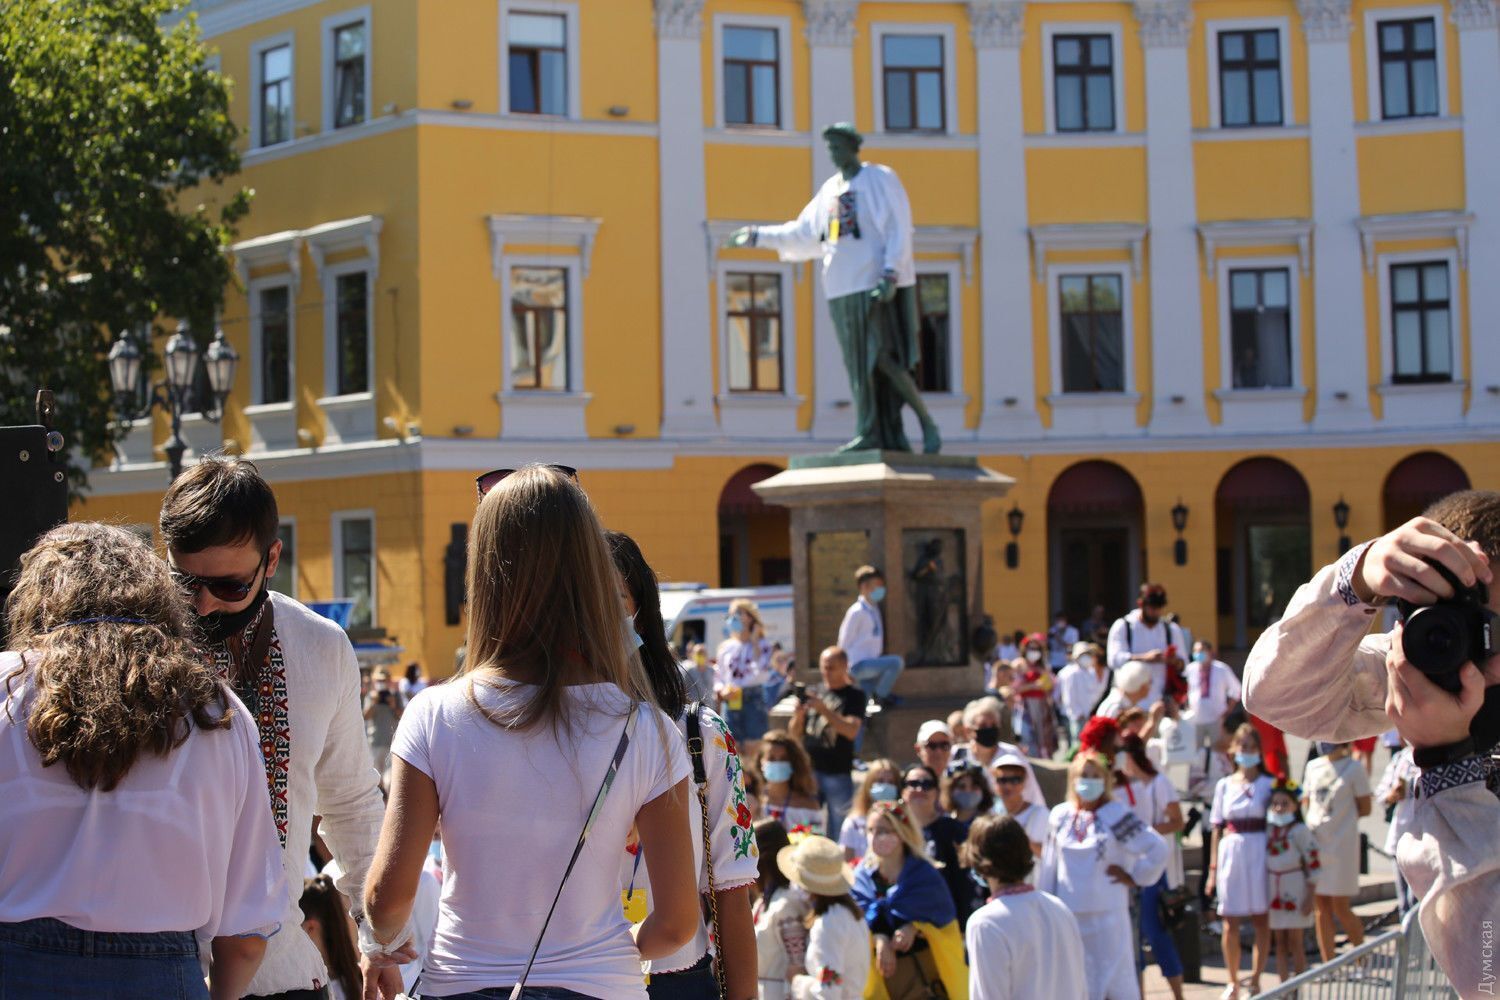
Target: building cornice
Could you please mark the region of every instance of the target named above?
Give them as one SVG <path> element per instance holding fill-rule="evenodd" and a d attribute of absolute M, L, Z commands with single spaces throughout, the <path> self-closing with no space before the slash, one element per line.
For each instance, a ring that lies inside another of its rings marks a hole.
<path fill-rule="evenodd" d="M 1024 40 L 1025 3 L 1020 0 L 970 0 L 968 7 L 972 41 L 976 48 L 1020 48 Z"/>
<path fill-rule="evenodd" d="M 1469 213 L 1441 211 L 1430 212 L 1364 216 L 1355 221 L 1360 234 L 1366 271 L 1373 272 L 1377 261 L 1376 245 L 1380 241 L 1438 239 L 1452 240 L 1457 248 L 1459 269 L 1467 270 L 1468 256 L 1469 228 L 1475 217 Z"/>
<path fill-rule="evenodd" d="M 491 240 L 492 273 L 497 280 L 501 275 L 503 258 L 507 244 L 573 247 L 581 258 L 581 273 L 585 279 L 589 275 L 594 244 L 601 219 L 575 216 L 499 214 L 485 217 Z"/>
<path fill-rule="evenodd" d="M 361 248 L 370 261 L 372 272 L 378 273 L 380 257 L 379 239 L 384 223 L 380 216 L 366 215 L 347 219 L 334 221 L 300 231 L 299 236 L 306 245 L 316 271 L 321 276 L 327 256 Z"/>
<path fill-rule="evenodd" d="M 1203 246 L 1205 272 L 1211 275 L 1215 266 L 1217 251 L 1223 247 L 1254 248 L 1293 243 L 1297 247 L 1300 270 L 1304 276 L 1310 274 L 1311 264 L 1310 248 L 1312 229 L 1312 221 L 1303 219 L 1279 220 L 1229 220 L 1200 223 L 1197 228 Z"/>
<path fill-rule="evenodd" d="M 302 237 L 298 230 L 289 230 L 241 241 L 230 246 L 230 250 L 234 257 L 236 270 L 242 286 L 248 286 L 252 270 L 283 265 L 291 275 L 293 294 L 300 290 Z"/>
<path fill-rule="evenodd" d="M 858 12 L 859 0 L 803 0 L 805 18 L 807 22 L 806 35 L 810 45 L 817 47 L 848 47 L 853 45 L 856 34 L 855 24 Z"/>
<path fill-rule="evenodd" d="M 1147 225 L 1132 223 L 1082 223 L 1078 224 L 1055 224 L 1029 227 L 1028 231 L 1033 245 L 1035 272 L 1039 276 L 1044 273 L 1047 253 L 1054 250 L 1123 250 L 1129 252 L 1134 276 L 1139 280 L 1142 272 L 1143 242 L 1147 232 Z"/>

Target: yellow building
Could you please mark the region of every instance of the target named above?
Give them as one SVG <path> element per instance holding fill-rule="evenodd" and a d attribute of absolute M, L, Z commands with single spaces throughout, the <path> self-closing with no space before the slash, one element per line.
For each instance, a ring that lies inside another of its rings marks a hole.
<path fill-rule="evenodd" d="M 244 359 L 223 426 L 189 420 L 194 450 L 224 445 L 254 458 L 278 489 L 293 557 L 281 585 L 304 600 L 344 597 L 440 674 L 458 643 L 449 549 L 472 515 L 475 473 L 536 460 L 572 464 L 610 525 L 633 533 L 666 579 L 767 583 L 786 575 L 786 518 L 763 508 L 748 487 L 798 454 L 829 450 L 850 436 L 849 390 L 814 268 L 719 244 L 737 225 L 792 218 L 830 170 L 818 132 L 824 123 L 851 119 L 866 135 L 865 157 L 898 170 L 913 203 L 923 319 L 922 383 L 949 450 L 1016 477 L 1013 499 L 986 512 L 984 601 L 1002 628 L 1039 628 L 1052 609 L 1122 611 L 1143 576 L 1163 581 L 1187 625 L 1242 648 L 1308 571 L 1456 485 L 1499 486 L 1500 365 L 1500 186 L 1482 180 L 1500 157 L 1500 37 L 1491 0 L 1140 0 L 1136 2 L 873 0 L 204 0 L 195 5 L 245 132 L 243 181 L 256 190 L 221 323 Z M 96 470 L 83 515 L 151 523 L 165 482 L 161 421 L 132 430 L 112 468 Z M 1024 513 L 1015 569 L 1003 557 L 1012 506 Z"/>

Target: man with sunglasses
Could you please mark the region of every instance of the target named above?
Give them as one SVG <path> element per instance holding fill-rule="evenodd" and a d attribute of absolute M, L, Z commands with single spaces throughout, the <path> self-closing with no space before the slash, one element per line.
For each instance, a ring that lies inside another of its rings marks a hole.
<path fill-rule="evenodd" d="M 268 587 L 282 553 L 274 492 L 251 463 L 213 455 L 178 476 L 164 497 L 159 525 L 175 578 L 191 598 L 197 618 L 201 653 L 244 701 L 259 731 L 270 798 L 290 890 L 281 932 L 269 940 L 264 959 L 250 985 L 249 997 L 306 1000 L 326 999 L 330 975 L 309 936 L 293 932 L 302 922 L 299 899 L 314 815 L 321 816 L 320 832 L 343 874 L 336 882 L 341 893 L 359 903 L 364 877 L 374 855 L 384 807 L 365 737 L 359 698 L 360 674 L 352 646 L 340 626 Z M 364 998 L 393 1000 L 402 988 L 400 972 L 386 956 L 376 970 L 365 960 Z"/>
<path fill-rule="evenodd" d="M 928 720 L 920 726 L 914 748 L 918 760 L 939 775 L 946 774 L 950 765 L 953 747 L 953 739 L 951 729 L 941 720 Z"/>

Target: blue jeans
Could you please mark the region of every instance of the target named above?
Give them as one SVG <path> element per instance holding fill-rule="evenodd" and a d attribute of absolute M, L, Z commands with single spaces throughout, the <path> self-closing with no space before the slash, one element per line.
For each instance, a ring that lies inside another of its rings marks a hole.
<path fill-rule="evenodd" d="M 864 660 L 851 666 L 850 670 L 852 675 L 862 688 L 870 693 L 875 699 L 884 699 L 889 697 L 897 679 L 904 668 L 904 659 L 898 655 L 885 655 Z"/>
<path fill-rule="evenodd" d="M 719 993 L 713 970 L 711 954 L 706 953 L 692 966 L 680 971 L 651 975 L 647 988 L 649 1000 L 717 1000 Z"/>
<path fill-rule="evenodd" d="M 83 931 L 49 917 L 0 925 L 0 997 L 57 1000 L 205 1000 L 209 995 L 202 976 L 193 932 L 115 933 Z"/>
<path fill-rule="evenodd" d="M 769 727 L 769 704 L 766 697 L 766 689 L 762 686 L 743 687 L 741 695 L 742 700 L 740 709 L 730 709 L 726 700 L 722 714 L 734 737 L 741 742 L 760 740 Z"/>
<path fill-rule="evenodd" d="M 837 841 L 843 820 L 851 808 L 854 792 L 852 775 L 848 773 L 827 773 L 814 771 L 821 797 L 827 806 L 828 819 L 827 838 Z"/>
<path fill-rule="evenodd" d="M 1183 975 L 1183 966 L 1171 931 L 1160 922 L 1158 903 L 1161 892 L 1167 888 L 1166 876 L 1164 874 L 1157 882 L 1140 890 L 1140 922 L 1141 936 L 1150 944 L 1154 958 L 1163 976 L 1168 979 Z"/>

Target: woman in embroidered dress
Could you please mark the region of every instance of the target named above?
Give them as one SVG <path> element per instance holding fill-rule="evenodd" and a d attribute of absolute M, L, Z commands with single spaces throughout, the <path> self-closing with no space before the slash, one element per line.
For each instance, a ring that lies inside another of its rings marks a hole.
<path fill-rule="evenodd" d="M 851 876 L 838 845 L 822 836 L 808 836 L 797 844 L 780 848 L 775 859 L 782 874 L 809 897 L 811 910 L 810 930 L 806 958 L 807 973 L 792 977 L 792 995 L 799 1000 L 862 1000 L 869 971 L 870 937 L 860 910 L 850 895 Z"/>
<path fill-rule="evenodd" d="M 1019 718 L 1021 722 L 1023 745 L 1030 756 L 1048 759 L 1056 752 L 1058 743 L 1055 712 L 1052 705 L 1051 694 L 1054 683 L 1054 674 L 1046 661 L 1047 639 L 1039 632 L 1025 638 L 1022 649 L 1022 656 L 1014 665 L 1015 686 L 1014 691 L 1020 702 Z"/>
<path fill-rule="evenodd" d="M 1305 811 L 1307 825 L 1317 840 L 1325 865 L 1315 899 L 1317 940 L 1323 962 L 1331 961 L 1336 952 L 1335 919 L 1343 927 L 1353 948 L 1363 943 L 1363 925 L 1352 909 L 1352 898 L 1358 890 L 1359 819 L 1370 814 L 1372 807 L 1372 791 L 1364 765 L 1352 757 L 1349 744 L 1319 742 L 1323 756 L 1310 760 L 1305 768 L 1302 804 Z"/>
<path fill-rule="evenodd" d="M 1138 898 L 1138 924 L 1142 942 L 1150 944 L 1153 957 L 1177 1000 L 1183 997 L 1183 967 L 1172 932 L 1160 919 L 1159 902 L 1163 891 L 1182 885 L 1183 875 L 1177 836 L 1184 826 L 1180 803 L 1175 788 L 1147 755 L 1145 743 L 1137 733 L 1123 735 L 1116 761 L 1119 766 L 1115 779 L 1123 778 L 1115 792 L 1115 800 L 1131 809 L 1139 819 L 1167 839 L 1169 848 L 1167 871 L 1154 883 L 1141 889 Z"/>
<path fill-rule="evenodd" d="M 1130 889 L 1154 884 L 1161 877 L 1168 859 L 1168 846 L 1163 837 L 1112 798 L 1110 761 L 1094 752 L 1080 752 L 1070 764 L 1068 798 L 1052 810 L 1038 887 L 1057 896 L 1074 914 L 1084 944 L 1088 1000 L 1140 1000 L 1130 913 Z"/>
<path fill-rule="evenodd" d="M 685 676 L 668 643 L 661 613 L 658 580 L 634 539 L 620 531 L 605 532 L 620 585 L 620 592 L 657 705 L 673 720 L 687 747 L 689 712 L 697 712 L 695 735 L 701 740 L 711 857 L 704 857 L 704 822 L 696 785 L 689 806 L 700 893 L 713 892 L 718 921 L 716 944 L 720 973 L 728 996 L 747 997 L 754 991 L 758 964 L 749 890 L 758 876 L 757 855 L 735 741 L 723 719 L 705 705 L 688 703 Z M 668 958 L 645 963 L 649 998 L 699 997 L 708 1000 L 718 996 L 708 934 L 702 924 L 691 943 Z M 627 893 L 640 892 L 647 896 L 642 915 L 650 910 L 648 873 L 641 870 L 639 850 L 622 856 L 622 887 Z"/>
<path fill-rule="evenodd" d="M 749 755 L 754 756 L 758 750 L 758 743 L 769 726 L 769 702 L 766 685 L 775 679 L 777 673 L 773 660 L 776 650 L 765 636 L 765 627 L 757 605 L 748 599 L 737 599 L 731 602 L 724 624 L 724 640 L 718 648 L 715 661 L 715 691 L 726 721 Z"/>
<path fill-rule="evenodd" d="M 1247 917 L 1254 926 L 1254 943 L 1250 984 L 1250 995 L 1258 994 L 1269 941 L 1268 902 L 1267 895 L 1266 818 L 1274 781 L 1261 767 L 1261 742 L 1255 726 L 1245 722 L 1236 732 L 1229 746 L 1237 771 L 1219 781 L 1215 791 L 1210 818 L 1212 830 L 1209 871 L 1204 892 L 1218 895 L 1218 914 L 1224 920 L 1221 939 L 1229 982 L 1222 996 L 1227 1000 L 1239 998 L 1240 925 Z"/>
<path fill-rule="evenodd" d="M 1269 922 L 1277 963 L 1277 973 L 1282 981 L 1307 969 L 1306 951 L 1303 945 L 1304 930 L 1311 925 L 1315 886 L 1320 873 L 1320 858 L 1315 838 L 1302 822 L 1298 802 L 1298 787 L 1293 783 L 1280 781 L 1275 784 L 1268 812 L 1267 865 L 1270 879 L 1269 894 Z"/>
<path fill-rule="evenodd" d="M 963 997 L 967 989 L 967 974 L 962 935 L 952 897 L 944 880 L 928 855 L 919 827 L 903 804 L 882 802 L 874 804 L 869 815 L 870 851 L 856 871 L 853 892 L 874 940 L 875 973 L 881 978 L 872 991 L 872 997 L 905 996 L 905 987 L 922 981 L 940 980 L 951 997 Z"/>
<path fill-rule="evenodd" d="M 868 849 L 867 814 L 875 801 L 897 801 L 900 796 L 901 775 L 898 766 L 890 759 L 879 759 L 870 764 L 860 780 L 849 815 L 845 817 L 839 835 L 839 843 L 844 848 L 846 860 L 856 863 L 864 856 Z"/>
<path fill-rule="evenodd" d="M 785 1000 L 791 979 L 804 972 L 808 935 L 806 919 L 811 909 L 807 893 L 794 887 L 778 866 L 778 853 L 791 843 L 786 831 L 777 820 L 765 819 L 754 823 L 754 834 L 759 856 L 756 889 L 758 896 L 753 911 L 758 963 L 758 1000 Z"/>
<path fill-rule="evenodd" d="M 816 782 L 806 750 L 784 730 L 777 729 L 764 733 L 759 749 L 757 767 L 764 781 L 760 796 L 762 815 L 779 821 L 794 839 L 805 834 L 824 834 L 824 810 L 818 800 Z"/>

